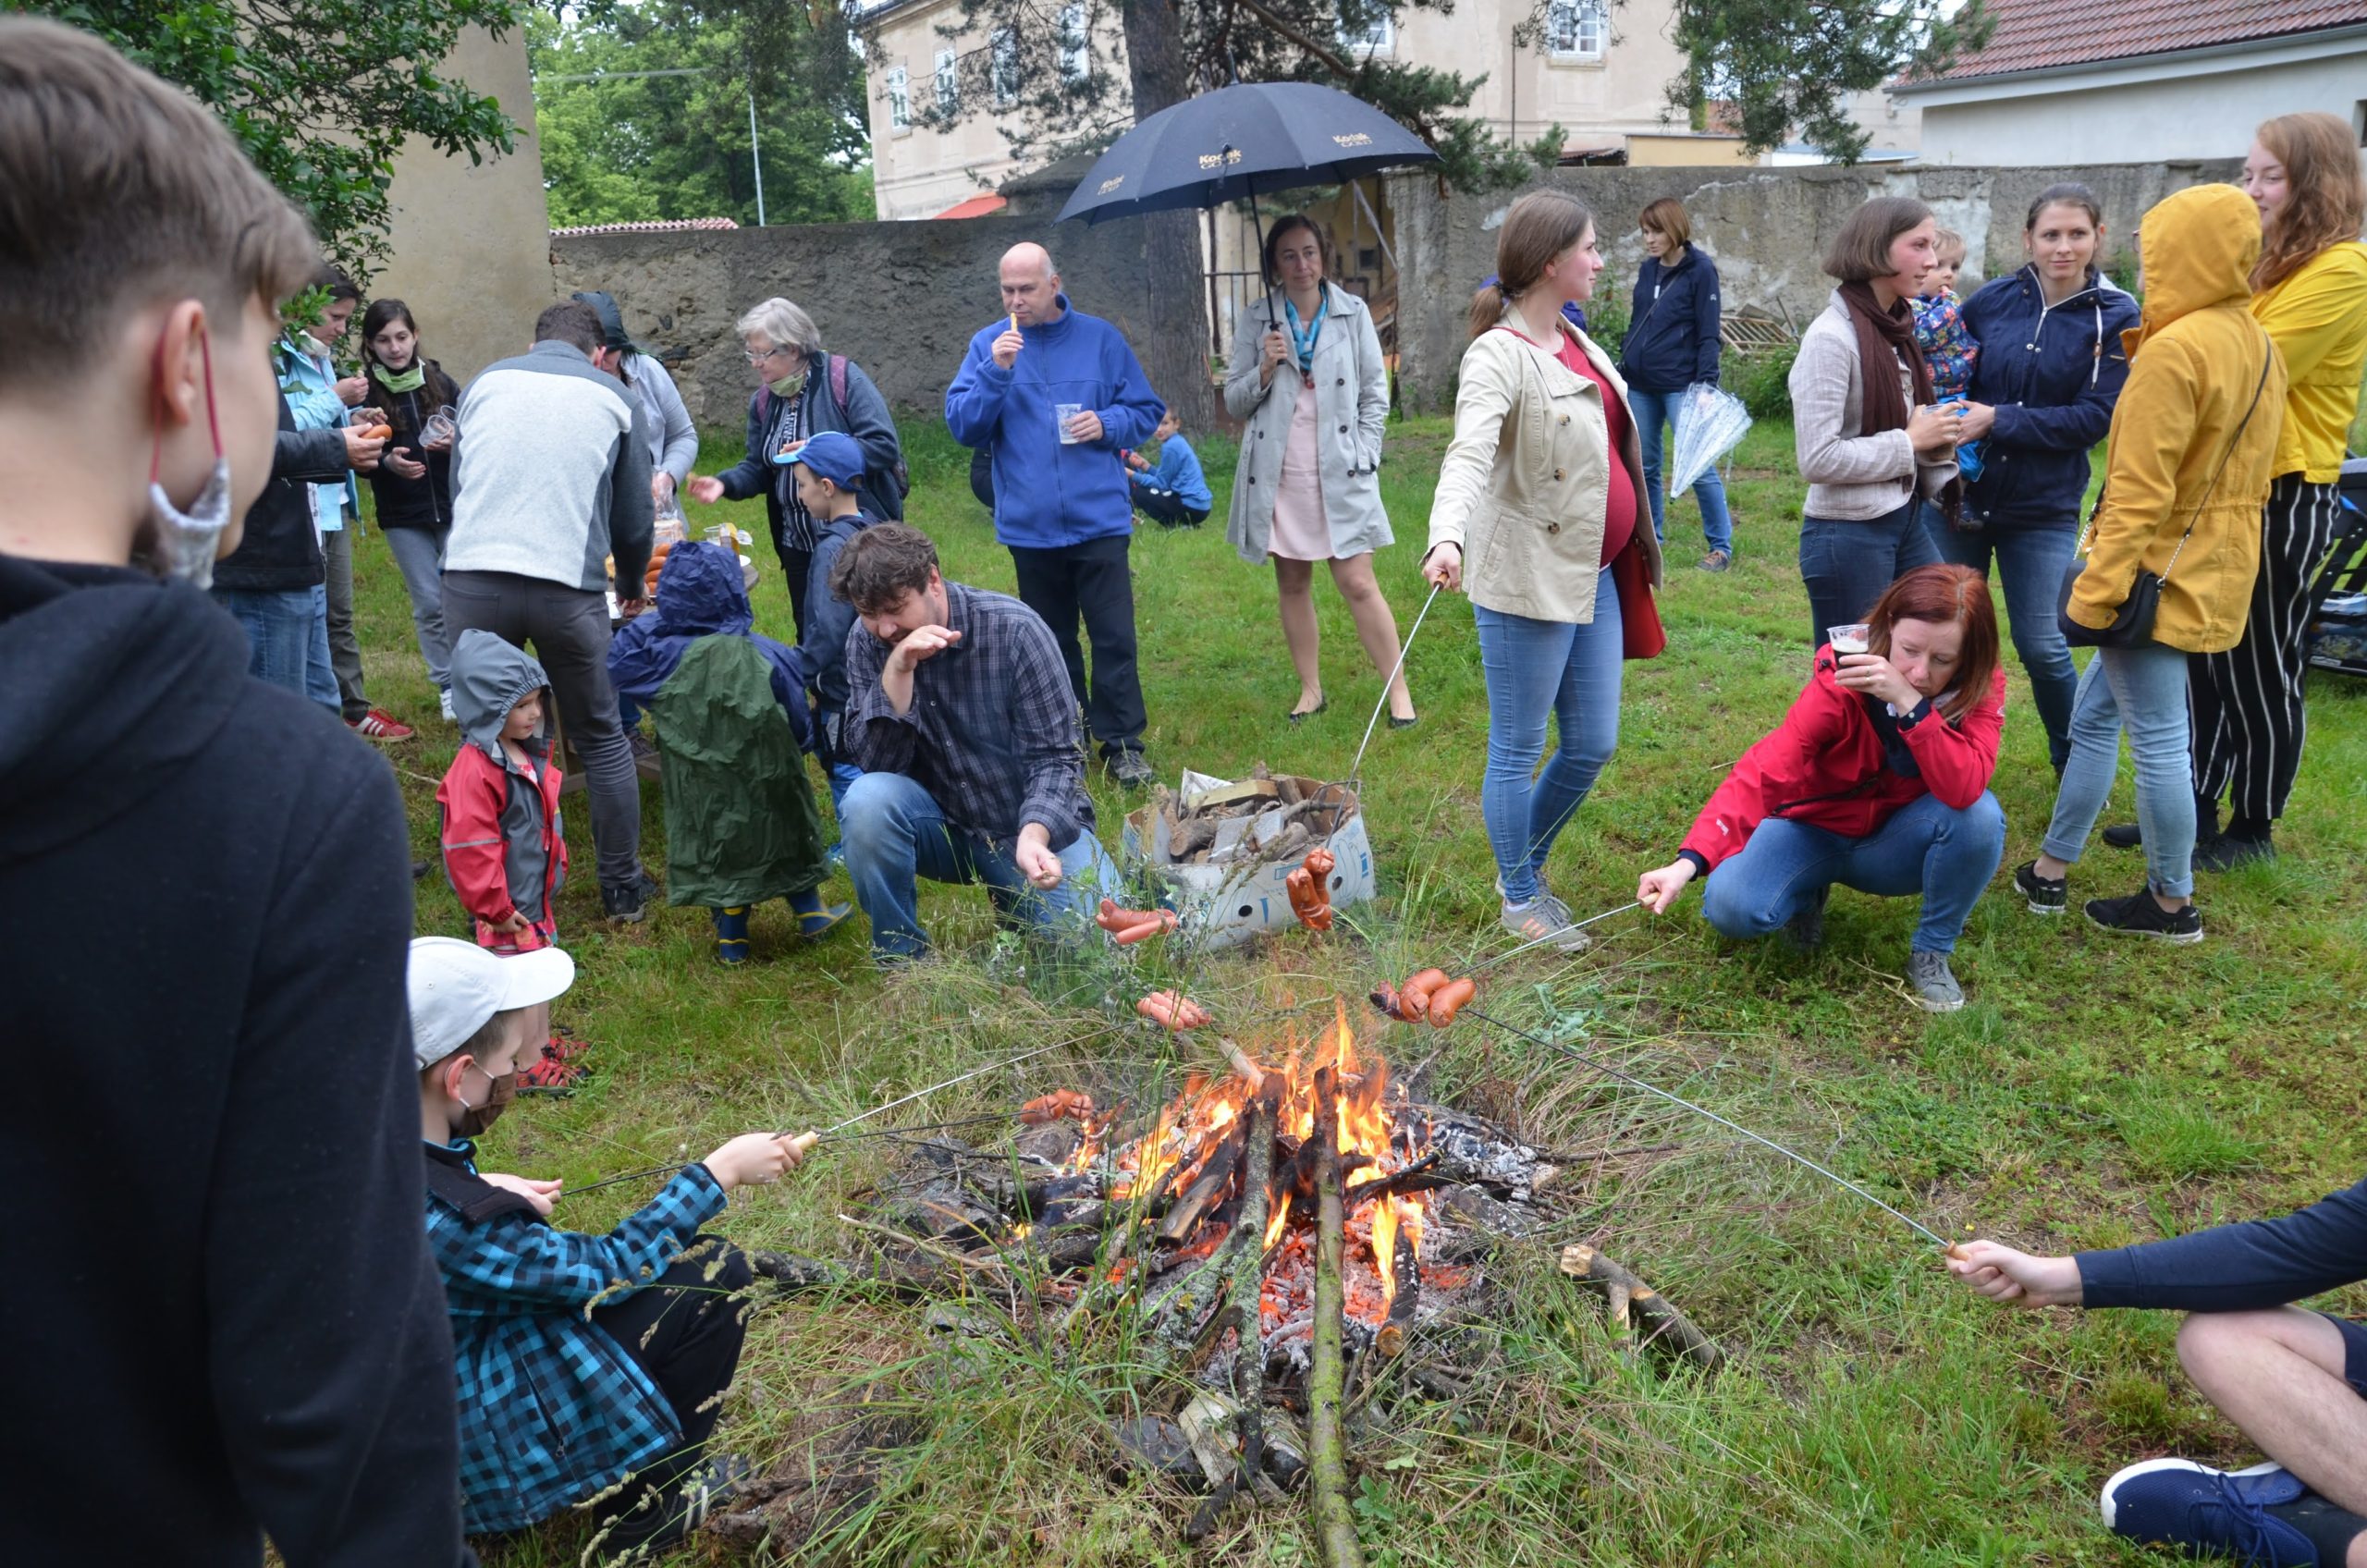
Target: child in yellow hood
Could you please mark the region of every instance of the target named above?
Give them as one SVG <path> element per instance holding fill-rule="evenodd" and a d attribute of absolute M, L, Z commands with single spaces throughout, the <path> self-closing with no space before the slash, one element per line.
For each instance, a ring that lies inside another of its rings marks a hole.
<path fill-rule="evenodd" d="M 2078 860 L 2113 784 L 2123 731 L 2135 759 L 2139 814 L 2147 864 L 2147 884 L 2128 898 L 2088 900 L 2086 915 L 2103 929 L 2182 943 L 2200 942 L 2203 928 L 2191 899 L 2196 822 L 2190 790 L 2186 655 L 2230 649 L 2242 634 L 2260 553 L 2259 510 L 2269 488 L 2287 387 L 2282 358 L 2248 307 L 2262 239 L 2253 203 L 2235 186 L 2208 185 L 2177 191 L 2145 214 L 2139 237 L 2146 292 L 2140 326 L 2124 336 L 2131 368 L 2108 435 L 2105 486 L 2090 527 L 2088 562 L 2063 611 L 2069 620 L 2098 631 L 2112 624 L 2141 570 L 2163 579 L 2152 636 L 2141 647 L 2101 647 L 2080 681 L 2070 726 L 2071 751 L 2041 856 L 2017 869 L 2014 882 L 2034 913 L 2059 914 L 2067 905 L 2067 867 Z"/>

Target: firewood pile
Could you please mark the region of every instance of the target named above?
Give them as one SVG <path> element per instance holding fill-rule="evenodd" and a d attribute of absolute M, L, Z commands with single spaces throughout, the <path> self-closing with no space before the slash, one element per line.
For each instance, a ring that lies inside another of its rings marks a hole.
<path fill-rule="evenodd" d="M 1275 776 L 1261 762 L 1248 779 L 1178 795 L 1160 785 L 1153 793 L 1149 811 L 1159 827 L 1151 840 L 1162 847 L 1164 863 L 1172 865 L 1253 865 L 1295 860 L 1330 839 L 1355 807 L 1354 795 L 1344 787 L 1294 776 Z"/>

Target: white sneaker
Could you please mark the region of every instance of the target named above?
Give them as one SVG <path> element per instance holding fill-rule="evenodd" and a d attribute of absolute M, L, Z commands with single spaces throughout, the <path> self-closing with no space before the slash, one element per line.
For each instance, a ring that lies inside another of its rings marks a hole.
<path fill-rule="evenodd" d="M 444 689 L 440 694 L 440 713 L 444 722 L 456 723 L 457 717 L 453 705 L 449 689 Z"/>
<path fill-rule="evenodd" d="M 1574 954 L 1587 950 L 1592 944 L 1591 937 L 1575 925 L 1566 904 L 1541 889 L 1537 897 L 1524 905 L 1505 900 L 1501 903 L 1500 922 L 1503 928 L 1528 943 L 1551 938 L 1551 945 L 1559 951 Z"/>

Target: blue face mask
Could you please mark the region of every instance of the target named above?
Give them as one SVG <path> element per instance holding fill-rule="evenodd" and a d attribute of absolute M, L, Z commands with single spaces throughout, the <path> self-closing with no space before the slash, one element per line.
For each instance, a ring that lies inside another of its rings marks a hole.
<path fill-rule="evenodd" d="M 153 454 L 148 508 L 153 537 L 152 562 L 163 575 L 203 590 L 211 585 L 220 539 L 231 520 L 231 492 L 229 468 L 219 431 L 210 358 L 210 339 L 201 335 L 208 418 L 215 456 L 211 474 L 190 508 L 177 508 L 159 483 L 162 435 L 160 427 Z M 155 356 L 156 380 L 163 382 L 163 342 L 160 337 Z"/>

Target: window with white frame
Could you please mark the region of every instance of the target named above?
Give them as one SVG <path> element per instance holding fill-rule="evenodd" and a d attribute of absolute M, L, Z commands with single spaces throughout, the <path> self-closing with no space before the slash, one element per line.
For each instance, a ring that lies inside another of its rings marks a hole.
<path fill-rule="evenodd" d="M 1072 4 L 1063 7 L 1059 16 L 1059 67 L 1063 77 L 1073 81 L 1083 80 L 1088 74 L 1089 65 L 1086 6 L 1080 4 Z"/>
<path fill-rule="evenodd" d="M 889 69 L 884 80 L 890 129 L 899 130 L 909 129 L 911 125 L 911 110 L 908 70 L 902 65 Z"/>
<path fill-rule="evenodd" d="M 1343 47 L 1359 55 L 1387 55 L 1393 52 L 1393 16 L 1384 9 L 1357 25 L 1351 25 L 1343 15 L 1337 31 L 1339 39 Z"/>
<path fill-rule="evenodd" d="M 990 39 L 988 65 L 991 94 L 997 106 L 1008 107 L 1016 102 L 1019 94 L 1019 48 L 1016 31 L 1009 28 L 995 30 Z"/>
<path fill-rule="evenodd" d="M 940 48 L 936 52 L 934 76 L 935 106 L 938 111 L 948 114 L 957 113 L 959 108 L 957 54 L 950 48 Z"/>
<path fill-rule="evenodd" d="M 1601 0 L 1550 0 L 1546 19 L 1546 34 L 1549 55 L 1557 60 L 1600 60 L 1605 53 L 1608 28 L 1606 8 Z"/>

